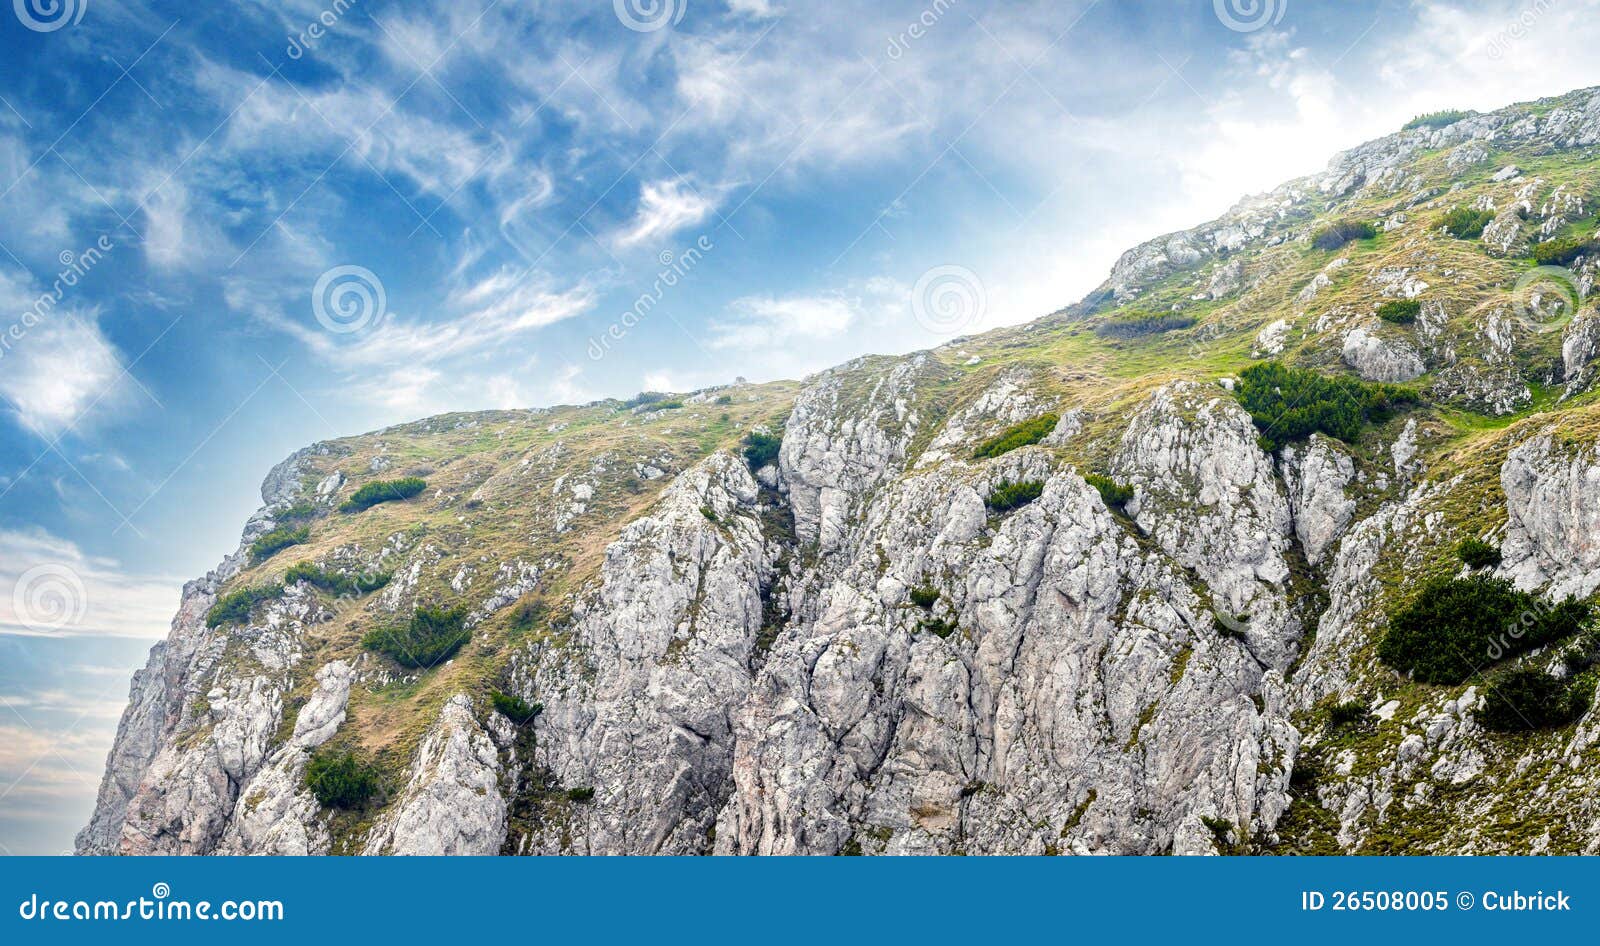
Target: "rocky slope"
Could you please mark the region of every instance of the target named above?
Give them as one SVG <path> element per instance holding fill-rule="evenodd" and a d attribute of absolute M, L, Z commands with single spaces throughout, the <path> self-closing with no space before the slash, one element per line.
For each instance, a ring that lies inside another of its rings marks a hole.
<path fill-rule="evenodd" d="M 1600 175 L 1600 92 L 1586 92 L 1409 129 L 1338 155 L 1325 172 L 1246 200 L 1219 220 L 1130 249 L 1098 292 L 1047 319 L 904 357 L 860 359 L 807 380 L 547 410 L 446 416 L 303 449 L 272 471 L 237 552 L 189 587 L 171 633 L 136 677 L 92 820 L 77 841 L 81 853 L 200 854 L 1540 852 L 1600 851 L 1597 710 L 1565 726 L 1505 735 L 1478 724 L 1484 674 L 1452 687 L 1413 682 L 1376 658 L 1389 615 L 1426 577 L 1463 571 L 1450 550 L 1469 535 L 1499 548 L 1498 574 L 1543 597 L 1591 596 L 1600 585 L 1600 408 L 1596 408 L 1592 251 L 1539 270 L 1525 257 L 1537 242 L 1596 236 Z M 1236 393 L 1238 371 L 1269 357 L 1338 376 L 1407 384 L 1420 402 L 1343 440 L 1317 433 L 1271 449 Z M 362 642 L 425 607 L 460 607 L 468 642 L 445 659 L 407 668 Z M 307 773 L 333 756 L 357 760 L 375 786 L 360 802 L 323 804 Z M 422 494 L 353 513 L 339 508 L 361 485 L 402 476 L 425 478 Z M 977 449 L 1008 427 L 1052 414 L 1034 442 L 1002 453 Z M 385 574 L 381 589 L 352 589 L 284 573 L 302 561 L 329 575 Z M 1315 237 L 1333 221 L 1369 223 L 1374 235 L 1322 249 Z M 241 617 L 207 620 L 217 602 L 253 587 L 262 598 Z M 251 545 L 284 526 L 307 528 L 300 543 L 265 555 Z M 750 431 L 781 435 L 781 448 L 748 462 L 739 448 Z M 1443 220 L 1460 209 L 1480 212 L 1481 235 L 1455 235 Z M 1037 497 L 1006 510 L 995 490 L 1036 483 Z M 1411 321 L 1376 316 L 1392 300 L 1417 300 Z M 1157 313 L 1161 330 L 1127 329 Z"/>

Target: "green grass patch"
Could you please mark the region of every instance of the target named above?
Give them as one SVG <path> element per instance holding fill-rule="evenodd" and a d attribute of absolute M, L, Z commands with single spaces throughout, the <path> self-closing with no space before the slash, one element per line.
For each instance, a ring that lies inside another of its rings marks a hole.
<path fill-rule="evenodd" d="M 1136 312 L 1113 316 L 1095 327 L 1096 334 L 1106 338 L 1133 338 L 1183 329 L 1193 326 L 1196 320 L 1191 316 L 1160 312 Z"/>
<path fill-rule="evenodd" d="M 912 587 L 909 591 L 909 598 L 912 604 L 922 609 L 930 609 L 936 604 L 940 597 L 940 593 L 937 589 L 930 586 Z"/>

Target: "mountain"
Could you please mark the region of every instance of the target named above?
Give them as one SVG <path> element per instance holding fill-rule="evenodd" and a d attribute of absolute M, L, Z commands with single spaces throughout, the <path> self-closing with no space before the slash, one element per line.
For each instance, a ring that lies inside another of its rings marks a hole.
<path fill-rule="evenodd" d="M 1592 391 L 1600 323 L 1592 303 L 1600 174 L 1600 89 L 1479 114 L 1441 113 L 1334 157 L 1326 171 L 1243 201 L 1218 220 L 1132 248 L 1090 297 L 1042 320 L 902 357 L 865 357 L 804 380 L 539 410 L 447 415 L 301 449 L 270 472 L 237 551 L 187 589 L 171 632 L 136 677 L 81 853 L 181 853 L 1507 853 L 1600 851 L 1595 694 L 1600 639 L 1586 629 L 1588 599 L 1600 585 L 1600 396 Z"/>

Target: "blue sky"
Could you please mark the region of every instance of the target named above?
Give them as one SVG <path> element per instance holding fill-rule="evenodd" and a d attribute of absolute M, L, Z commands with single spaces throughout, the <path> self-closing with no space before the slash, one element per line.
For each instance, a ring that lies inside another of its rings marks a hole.
<path fill-rule="evenodd" d="M 13 851 L 60 851 L 86 815 L 132 667 L 167 626 L 182 579 L 202 573 L 233 547 L 266 468 L 303 444 L 443 411 L 532 406 L 801 375 L 865 352 L 899 352 L 1047 313 L 1092 289 L 1122 249 L 1160 232 L 1192 225 L 1420 112 L 1447 107 L 1489 108 L 1600 82 L 1594 3 L 1085 2 L 694 0 L 384 2 L 59 0 L 69 18 L 0 13 L 0 703 L 0 844 Z M 954 274 L 953 310 L 918 305 Z M 644 294 L 648 311 L 608 337 Z"/>

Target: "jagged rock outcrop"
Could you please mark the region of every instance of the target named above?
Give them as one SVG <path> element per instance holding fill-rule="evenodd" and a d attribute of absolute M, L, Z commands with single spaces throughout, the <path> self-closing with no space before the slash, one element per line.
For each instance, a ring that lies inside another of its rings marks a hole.
<path fill-rule="evenodd" d="M 461 694 L 448 699 L 437 722 L 422 743 L 411 777 L 393 808 L 372 831 L 364 852 L 368 854 L 419 855 L 488 855 L 498 853 L 505 836 L 506 804 L 498 789 L 499 753 L 493 739 L 477 719 L 471 700 Z"/>

